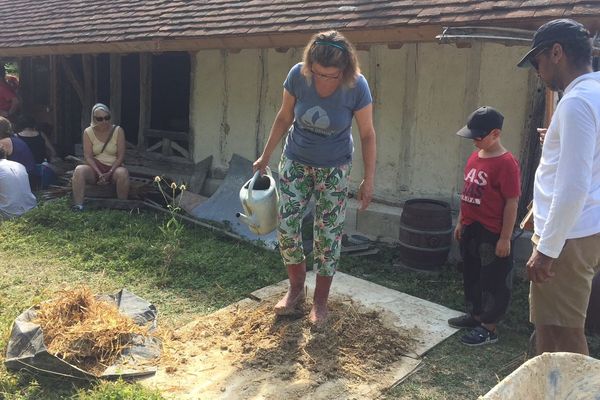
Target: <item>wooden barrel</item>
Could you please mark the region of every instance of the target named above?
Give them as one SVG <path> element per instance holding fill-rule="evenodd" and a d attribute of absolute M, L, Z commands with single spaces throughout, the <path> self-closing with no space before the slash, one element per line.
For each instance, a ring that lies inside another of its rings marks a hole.
<path fill-rule="evenodd" d="M 446 202 L 429 199 L 412 199 L 405 202 L 401 216 L 399 240 L 399 260 L 405 265 L 409 267 L 428 271 L 436 269 L 446 263 L 450 248 L 453 230 L 450 205 Z"/>
<path fill-rule="evenodd" d="M 600 272 L 594 278 L 592 284 L 592 288 L 587 311 L 586 324 L 586 331 L 590 334 L 600 335 Z"/>

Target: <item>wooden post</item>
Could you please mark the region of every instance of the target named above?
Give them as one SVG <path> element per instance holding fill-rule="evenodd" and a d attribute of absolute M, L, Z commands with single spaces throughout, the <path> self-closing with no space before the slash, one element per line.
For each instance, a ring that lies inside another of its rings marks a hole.
<path fill-rule="evenodd" d="M 88 55 L 82 55 L 83 83 L 83 97 L 81 118 L 82 122 L 82 130 L 90 124 L 89 117 L 93 105 L 95 100 L 95 95 L 93 91 L 93 61 L 92 56 Z"/>
<path fill-rule="evenodd" d="M 144 135 L 145 130 L 150 127 L 151 115 L 152 76 L 152 55 L 148 53 L 140 53 L 140 99 L 139 120 L 138 143 L 138 149 L 144 150 L 146 146 Z"/>
<path fill-rule="evenodd" d="M 121 55 L 117 54 L 110 54 L 110 107 L 113 117 L 112 119 L 114 124 L 121 124 L 122 91 L 122 80 Z"/>
<path fill-rule="evenodd" d="M 544 122 L 546 103 L 546 92 L 544 86 L 535 75 L 531 72 L 528 83 L 529 91 L 528 119 L 525 121 L 523 145 L 520 158 L 521 160 L 521 190 L 522 194 L 519 201 L 518 216 L 520 218 L 526 215 L 528 210 L 527 206 L 531 200 L 533 195 L 533 186 L 535 171 L 538 165 L 541 152 L 541 148 L 537 132 L 537 128 L 542 127 Z"/>
<path fill-rule="evenodd" d="M 50 74 L 49 78 L 50 90 L 50 117 L 53 130 L 51 139 L 50 139 L 53 144 L 63 143 L 62 137 L 64 130 L 59 128 L 58 107 L 60 103 L 59 97 L 58 72 L 58 56 L 52 54 L 49 58 L 49 70 Z"/>
<path fill-rule="evenodd" d="M 197 88 L 196 83 L 196 73 L 198 65 L 195 53 L 191 52 L 187 54 L 189 54 L 190 60 L 190 97 L 188 113 L 188 127 L 189 125 L 188 132 L 189 137 L 188 146 L 189 155 L 188 158 L 194 162 L 195 156 L 195 130 L 194 128 L 195 124 L 193 119 L 195 106 L 195 93 Z"/>

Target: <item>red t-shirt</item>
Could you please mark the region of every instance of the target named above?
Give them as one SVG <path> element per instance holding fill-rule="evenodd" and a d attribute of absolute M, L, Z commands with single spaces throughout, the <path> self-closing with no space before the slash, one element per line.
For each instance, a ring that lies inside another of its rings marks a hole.
<path fill-rule="evenodd" d="M 10 110 L 12 103 L 12 99 L 16 97 L 16 94 L 8 84 L 4 82 L 0 82 L 0 109 L 7 112 Z"/>
<path fill-rule="evenodd" d="M 489 231 L 500 234 L 502 228 L 504 207 L 507 199 L 520 196 L 520 171 L 518 162 L 509 151 L 497 157 L 487 158 L 480 158 L 477 150 L 472 153 L 467 162 L 464 172 L 464 187 L 461 196 L 461 222 L 464 226 L 478 221 Z"/>

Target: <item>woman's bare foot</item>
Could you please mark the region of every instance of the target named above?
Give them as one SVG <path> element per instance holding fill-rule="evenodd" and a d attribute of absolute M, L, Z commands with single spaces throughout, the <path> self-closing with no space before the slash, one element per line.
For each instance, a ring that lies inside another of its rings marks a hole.
<path fill-rule="evenodd" d="M 329 315 L 327 304 L 321 305 L 314 303 L 309 316 L 309 322 L 315 327 L 321 327 L 327 322 Z"/>
<path fill-rule="evenodd" d="M 291 315 L 297 313 L 297 307 L 303 303 L 305 299 L 305 292 L 303 287 L 298 291 L 294 290 L 290 287 L 285 295 L 274 307 L 274 311 L 276 315 L 284 316 L 285 315 Z"/>

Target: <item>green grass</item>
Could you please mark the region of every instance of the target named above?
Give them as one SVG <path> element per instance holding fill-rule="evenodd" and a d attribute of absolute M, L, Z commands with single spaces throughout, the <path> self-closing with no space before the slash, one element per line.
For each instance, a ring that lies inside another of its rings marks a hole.
<path fill-rule="evenodd" d="M 241 299 L 248 293 L 287 278 L 278 254 L 246 244 L 195 226 L 185 226 L 179 242 L 168 241 L 158 228 L 165 222 L 164 216 L 151 213 L 130 213 L 118 211 L 88 211 L 76 214 L 69 211 L 65 200 L 44 204 L 21 218 L 0 224 L 0 348 L 5 349 L 12 321 L 26 308 L 50 297 L 59 288 L 72 287 L 78 283 L 88 284 L 95 292 L 112 292 L 125 287 L 156 305 L 159 311 L 159 323 L 164 326 L 175 327 Z M 524 359 L 530 327 L 527 321 L 527 284 L 520 279 L 515 279 L 513 303 L 505 320 L 500 326 L 500 341 L 496 345 L 473 349 L 462 346 L 455 335 L 430 351 L 423 359 L 422 368 L 403 383 L 386 394 L 387 399 L 455 399 L 474 398 L 485 393 Z M 361 278 L 456 309 L 462 309 L 462 287 L 460 274 L 450 265 L 437 274 L 428 274 L 400 271 L 391 266 L 395 251 L 384 247 L 378 255 L 358 258 L 343 257 L 340 270 Z M 10 373 L 2 366 L 0 370 L 0 399 L 159 399 L 159 395 L 137 385 L 123 382 L 79 383 L 60 381 L 26 373 Z M 591 351 L 597 358 L 600 353 L 600 343 L 592 342 Z"/>

